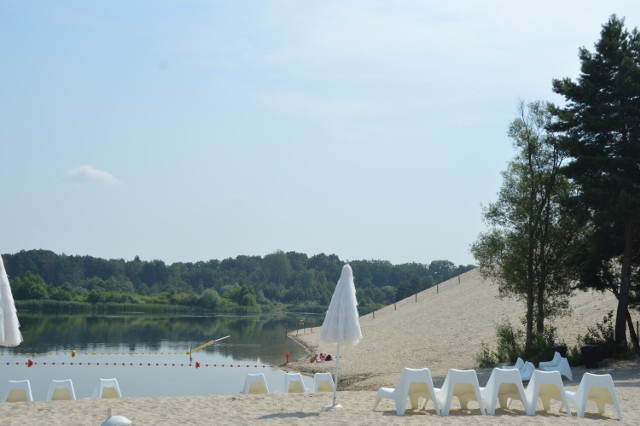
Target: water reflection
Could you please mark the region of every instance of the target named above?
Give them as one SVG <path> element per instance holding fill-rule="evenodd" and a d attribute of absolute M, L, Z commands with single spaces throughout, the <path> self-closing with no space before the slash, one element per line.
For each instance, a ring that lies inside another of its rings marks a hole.
<path fill-rule="evenodd" d="M 20 319 L 24 342 L 12 352 L 44 353 L 75 349 L 79 351 L 92 351 L 98 345 L 117 347 L 126 346 L 129 352 L 151 352 L 159 350 L 163 345 L 184 352 L 211 340 L 230 335 L 231 337 L 214 346 L 203 349 L 208 352 L 218 352 L 236 360 L 255 359 L 257 355 L 272 362 L 277 362 L 282 359 L 283 348 L 288 348 L 293 357 L 301 350 L 286 338 L 287 324 L 298 325 L 298 317 L 243 317 L 221 316 L 168 316 L 132 315 L 102 316 L 21 314 Z M 317 326 L 323 321 L 318 315 L 305 315 L 304 319 L 306 328 Z"/>
<path fill-rule="evenodd" d="M 286 331 L 298 326 L 300 319 L 304 318 L 304 327 L 298 333 L 308 333 L 310 327 L 319 326 L 323 318 L 316 315 L 276 317 L 125 315 L 99 316 L 71 315 L 47 315 L 26 313 L 19 315 L 24 341 L 18 348 L 0 348 L 0 368 L 2 380 L 17 380 L 28 378 L 37 383 L 39 388 L 47 387 L 51 379 L 72 378 L 75 386 L 90 395 L 98 378 L 117 377 L 126 396 L 162 396 L 227 394 L 240 392 L 246 373 L 263 372 L 275 382 L 284 374 L 277 367 L 285 363 L 285 352 L 289 352 L 293 360 L 304 355 L 303 348 L 286 337 Z M 190 360 L 186 352 L 207 342 L 227 335 L 231 337 L 193 353 Z M 26 367 L 29 358 L 36 362 L 32 368 Z M 273 383 L 271 387 L 278 392 L 279 383 Z M 198 371 L 195 367 L 196 361 L 202 366 Z M 72 349 L 77 354 L 71 358 Z"/>

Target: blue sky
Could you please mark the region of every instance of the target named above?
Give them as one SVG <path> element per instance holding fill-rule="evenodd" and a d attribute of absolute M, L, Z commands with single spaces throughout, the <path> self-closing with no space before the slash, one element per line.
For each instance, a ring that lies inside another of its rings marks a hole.
<path fill-rule="evenodd" d="M 13 253 L 23 249 L 46 249 L 63 254 L 172 262 L 220 259 L 242 255 L 265 255 L 278 250 L 338 255 L 343 260 L 377 259 L 400 263 L 446 259 L 458 264 L 474 263 L 468 247 L 486 227 L 481 220 L 481 205 L 494 201 L 502 181 L 500 173 L 515 153 L 505 133 L 520 100 L 563 101 L 551 91 L 551 79 L 579 75 L 578 47 L 591 49 L 612 12 L 625 19 L 628 30 L 640 25 L 639 1 L 372 1 L 76 1 L 0 0 L 0 159 L 0 253 Z"/>

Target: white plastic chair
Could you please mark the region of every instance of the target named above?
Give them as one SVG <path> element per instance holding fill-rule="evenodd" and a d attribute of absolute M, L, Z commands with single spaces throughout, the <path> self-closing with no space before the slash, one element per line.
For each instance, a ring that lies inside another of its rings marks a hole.
<path fill-rule="evenodd" d="M 47 401 L 62 400 L 75 400 L 76 398 L 73 384 L 71 379 L 57 380 L 53 379 L 51 382 L 48 390 Z"/>
<path fill-rule="evenodd" d="M 548 366 L 551 367 L 555 365 L 559 364 L 559 362 L 562 357 L 560 353 L 558 352 L 554 352 L 554 355 L 551 361 L 541 361 L 539 364 L 539 368 L 544 370 L 544 368 Z"/>
<path fill-rule="evenodd" d="M 508 369 L 494 368 L 490 377 L 485 387 L 480 388 L 482 398 L 487 414 L 491 415 L 495 415 L 496 405 L 499 401 L 499 406 L 504 409 L 508 409 L 509 405 L 512 400 L 518 400 L 523 404 L 525 413 L 528 410 L 527 401 L 522 384 L 522 379 L 518 369 Z"/>
<path fill-rule="evenodd" d="M 552 361 L 544 361 L 539 363 L 539 369 L 546 371 L 558 371 L 570 380 L 573 380 L 573 375 L 567 358 L 562 357 L 559 352 L 555 352 Z"/>
<path fill-rule="evenodd" d="M 100 378 L 99 383 L 94 393 L 94 398 L 107 399 L 122 398 L 122 396 L 118 382 L 116 378 L 108 379 L 104 379 Z"/>
<path fill-rule="evenodd" d="M 478 382 L 476 370 L 464 370 L 450 369 L 441 388 L 435 388 L 435 395 L 441 410 L 443 417 L 449 414 L 451 404 L 453 397 L 457 397 L 460 403 L 461 408 L 465 410 L 468 409 L 468 402 L 474 400 L 478 402 L 480 411 L 482 415 L 486 414 Z"/>
<path fill-rule="evenodd" d="M 314 373 L 314 392 L 333 392 L 335 385 L 331 373 L 327 372 L 323 373 Z"/>
<path fill-rule="evenodd" d="M 285 373 L 285 386 L 286 392 L 291 393 L 304 393 L 308 391 L 303 381 L 301 373 Z"/>
<path fill-rule="evenodd" d="M 535 367 L 533 363 L 526 361 L 524 364 L 523 368 L 520 370 L 521 378 L 524 381 L 528 381 L 531 379 L 532 375 L 535 370 Z"/>
<path fill-rule="evenodd" d="M 610 374 L 597 375 L 585 372 L 579 386 L 575 392 L 569 391 L 565 391 L 566 397 L 575 404 L 578 417 L 584 417 L 589 400 L 594 401 L 597 406 L 598 411 L 602 416 L 605 412 L 605 404 L 610 404 L 615 406 L 619 420 L 623 421 L 623 416 L 614 386 L 614 382 Z"/>
<path fill-rule="evenodd" d="M 245 394 L 270 394 L 267 384 L 266 379 L 263 373 L 258 373 L 256 374 L 248 374 L 246 375 L 244 387 L 242 393 Z"/>
<path fill-rule="evenodd" d="M 568 415 L 571 416 L 571 411 L 566 396 L 561 376 L 558 371 L 547 371 L 535 370 L 529 383 L 525 391 L 528 407 L 527 415 L 533 416 L 536 412 L 538 398 L 542 400 L 543 408 L 545 412 L 549 412 L 551 399 L 561 401 Z"/>
<path fill-rule="evenodd" d="M 381 387 L 378 392 L 374 402 L 373 409 L 375 411 L 382 397 L 394 400 L 396 408 L 397 415 L 404 415 L 406 410 L 406 405 L 407 399 L 409 399 L 411 408 L 415 409 L 419 408 L 419 398 L 425 398 L 424 409 L 427 404 L 430 399 L 432 399 L 436 414 L 440 415 L 440 409 L 436 399 L 435 390 L 430 372 L 428 368 L 418 369 L 404 368 L 398 381 L 395 388 L 385 387 Z"/>
<path fill-rule="evenodd" d="M 8 388 L 7 389 L 3 401 L 8 402 L 32 402 L 33 398 L 30 384 L 30 380 L 9 380 Z"/>
<path fill-rule="evenodd" d="M 521 378 L 524 382 L 530 380 L 532 374 L 535 369 L 535 367 L 533 363 L 526 361 L 519 357 L 514 365 L 506 365 L 501 368 L 504 369 L 516 369 L 520 372 Z"/>

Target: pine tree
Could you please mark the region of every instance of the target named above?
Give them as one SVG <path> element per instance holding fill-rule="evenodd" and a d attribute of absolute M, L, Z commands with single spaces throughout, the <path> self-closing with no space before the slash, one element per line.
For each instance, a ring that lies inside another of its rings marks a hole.
<path fill-rule="evenodd" d="M 625 29 L 624 20 L 612 15 L 608 22 L 602 26 L 601 37 L 592 53 L 585 48 L 580 49 L 581 72 L 576 82 L 568 78 L 553 80 L 553 91 L 565 97 L 566 106 L 553 109 L 553 113 L 557 119 L 553 129 L 560 135 L 563 148 L 571 160 L 563 170 L 564 174 L 577 185 L 578 191 L 574 201 L 587 213 L 589 226 L 580 246 L 573 254 L 572 262 L 582 288 L 608 289 L 616 295 L 618 303 L 615 327 L 615 341 L 622 347 L 627 347 L 626 326 L 628 322 L 634 346 L 638 347 L 628 308 L 633 301 L 632 276 L 638 275 L 640 235 L 640 35 L 637 28 L 630 32 Z"/>

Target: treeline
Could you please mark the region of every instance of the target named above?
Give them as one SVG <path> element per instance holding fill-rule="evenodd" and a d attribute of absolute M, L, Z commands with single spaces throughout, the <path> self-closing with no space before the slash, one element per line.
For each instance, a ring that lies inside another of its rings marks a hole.
<path fill-rule="evenodd" d="M 327 307 L 344 262 L 335 255 L 320 254 L 309 257 L 302 253 L 278 251 L 264 256 L 239 256 L 233 258 L 195 262 L 179 262 L 168 265 L 161 260 L 143 261 L 136 257 L 131 261 L 59 254 L 46 250 L 24 250 L 14 254 L 4 254 L 3 258 L 17 305 L 23 309 L 56 310 L 84 310 L 107 306 L 154 309 L 193 309 L 211 312 L 265 312 L 277 310 L 302 310 L 312 312 L 323 312 Z M 434 260 L 429 265 L 414 263 L 394 265 L 387 261 L 373 260 L 350 261 L 353 268 L 361 313 L 393 303 L 471 269 L 474 265 L 456 266 L 448 260 Z"/>

